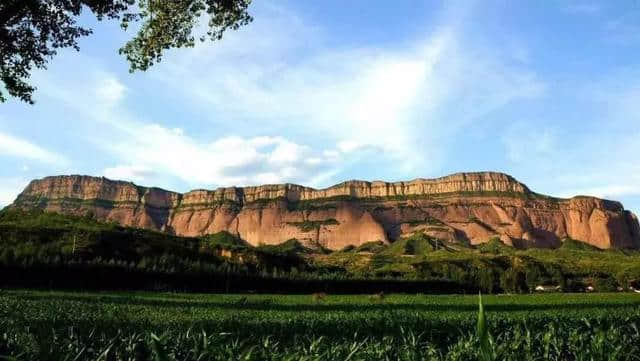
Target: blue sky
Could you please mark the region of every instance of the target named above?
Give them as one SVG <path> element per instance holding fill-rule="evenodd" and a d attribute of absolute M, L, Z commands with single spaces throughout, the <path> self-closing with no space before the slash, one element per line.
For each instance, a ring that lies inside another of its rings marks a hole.
<path fill-rule="evenodd" d="M 169 51 L 162 62 L 146 72 L 131 73 L 117 50 L 131 35 L 110 22 L 96 23 L 87 13 L 82 20 L 94 28 L 94 35 L 81 40 L 81 52 L 61 51 L 45 71 L 34 72 L 32 80 L 38 88 L 33 107 L 13 100 L 0 106 L 0 206 L 10 203 L 30 179 L 59 174 L 86 174 L 133 181 L 179 191 L 222 186 L 290 182 L 322 188 L 347 179 L 409 180 L 418 177 L 439 177 L 453 172 L 492 170 L 509 173 L 536 191 L 557 196 L 586 194 L 620 200 L 630 209 L 640 212 L 640 3 L 632 0 L 615 2 L 561 1 L 553 2 L 471 1 L 257 1 L 249 8 L 256 21 L 216 43 L 199 44 L 196 48 Z"/>

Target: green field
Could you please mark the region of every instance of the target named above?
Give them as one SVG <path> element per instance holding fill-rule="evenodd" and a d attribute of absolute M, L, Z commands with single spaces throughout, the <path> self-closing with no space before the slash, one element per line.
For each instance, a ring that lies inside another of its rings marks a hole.
<path fill-rule="evenodd" d="M 221 295 L 124 292 L 89 293 L 6 290 L 0 293 L 0 349 L 0 354 L 25 359 L 54 360 L 161 360 L 164 355 L 170 360 L 207 360 L 211 359 L 276 360 L 375 360 L 379 359 L 426 360 L 472 360 L 478 357 L 479 344 L 476 336 L 477 296 L 388 295 L 381 297 L 366 295 L 315 296 L 307 295 Z M 605 294 L 586 294 L 498 295 L 483 297 L 495 359 L 532 360 L 538 359 L 577 360 L 640 360 L 640 295 L 631 293 Z"/>

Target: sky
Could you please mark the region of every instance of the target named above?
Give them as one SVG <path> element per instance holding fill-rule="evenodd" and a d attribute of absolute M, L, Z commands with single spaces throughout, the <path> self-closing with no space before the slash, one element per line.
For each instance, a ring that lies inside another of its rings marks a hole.
<path fill-rule="evenodd" d="M 37 86 L 35 106 L 12 100 L 0 105 L 0 206 L 10 204 L 31 179 L 64 174 L 103 176 L 182 192 L 197 188 L 289 182 L 321 188 L 349 179 L 394 181 L 437 177 L 461 171 L 498 171 L 510 174 L 537 192 L 562 197 L 589 195 L 619 200 L 629 209 L 640 213 L 640 2 L 634 0 L 610 2 L 572 1 L 431 1 L 255 0 L 249 9 L 255 20 L 250 25 L 226 34 L 223 40 L 167 52 L 161 62 L 145 72 L 128 73 L 128 63 L 117 51 L 134 34 L 121 30 L 116 22 L 97 22 L 88 12 L 81 21 L 93 28 L 94 34 L 80 41 L 81 51 L 63 50 L 49 63 L 48 69 L 33 72 L 31 82 Z"/>

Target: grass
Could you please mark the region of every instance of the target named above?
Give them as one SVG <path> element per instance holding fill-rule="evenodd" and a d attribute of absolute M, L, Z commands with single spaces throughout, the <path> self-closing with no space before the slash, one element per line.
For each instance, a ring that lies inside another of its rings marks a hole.
<path fill-rule="evenodd" d="M 640 322 L 640 296 L 633 294 L 562 294 L 494 296 L 482 296 L 482 312 L 478 314 L 478 296 L 434 296 L 393 294 L 375 298 L 370 295 L 325 295 L 321 303 L 311 295 L 218 295 L 129 292 L 103 292 L 97 293 L 6 290 L 0 293 L 0 324 L 4 333 L 0 337 L 0 355 L 22 359 L 71 360 L 97 359 L 104 352 L 104 359 L 150 360 L 162 356 L 169 360 L 219 359 L 274 360 L 294 359 L 313 360 L 349 359 L 360 360 L 394 359 L 403 360 L 480 360 L 488 344 L 492 359 L 509 360 L 523 359 L 574 360 L 633 360 L 637 353 Z"/>

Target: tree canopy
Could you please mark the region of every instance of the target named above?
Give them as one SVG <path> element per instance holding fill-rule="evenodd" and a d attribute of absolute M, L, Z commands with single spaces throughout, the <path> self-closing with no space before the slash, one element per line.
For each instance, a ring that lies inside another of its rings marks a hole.
<path fill-rule="evenodd" d="M 117 20 L 125 31 L 133 23 L 141 23 L 136 35 L 119 49 L 119 53 L 125 56 L 130 65 L 130 71 L 145 70 L 161 60 L 164 51 L 171 48 L 193 47 L 196 41 L 220 40 L 227 29 L 236 29 L 253 21 L 247 10 L 251 0 L 1 0 L 0 5 L 0 81 L 5 88 L 0 87 L 0 102 L 7 101 L 6 93 L 23 101 L 33 104 L 33 94 L 36 88 L 28 82 L 32 69 L 45 69 L 49 60 L 54 57 L 60 48 L 73 48 L 79 51 L 78 38 L 92 34 L 92 29 L 79 25 L 77 21 L 83 11 L 90 11 L 100 20 Z M 201 21 L 207 21 L 206 29 L 199 33 L 196 28 Z"/>

